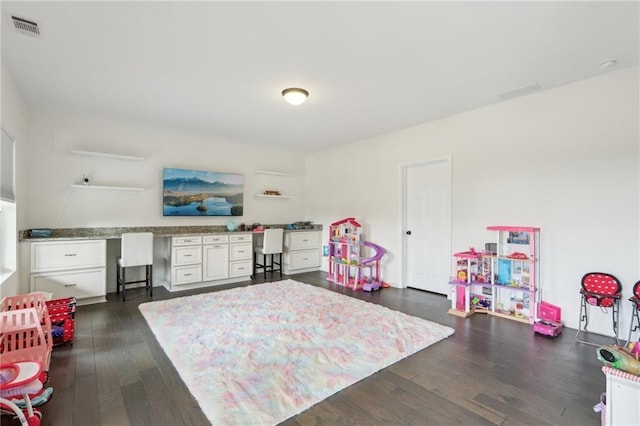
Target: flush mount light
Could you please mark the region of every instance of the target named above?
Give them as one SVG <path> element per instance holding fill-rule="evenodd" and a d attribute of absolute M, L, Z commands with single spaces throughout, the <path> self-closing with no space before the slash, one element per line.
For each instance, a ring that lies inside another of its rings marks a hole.
<path fill-rule="evenodd" d="M 310 93 L 306 90 L 301 88 L 287 88 L 282 91 L 282 95 L 285 100 L 289 103 L 293 105 L 299 105 L 305 102 Z"/>
<path fill-rule="evenodd" d="M 615 60 L 608 60 L 604 61 L 599 64 L 599 68 L 602 70 L 611 69 L 615 67 L 617 63 L 617 61 Z"/>

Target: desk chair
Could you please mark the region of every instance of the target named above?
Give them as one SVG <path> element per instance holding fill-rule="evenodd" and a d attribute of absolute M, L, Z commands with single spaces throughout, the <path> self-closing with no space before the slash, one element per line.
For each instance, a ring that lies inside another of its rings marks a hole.
<path fill-rule="evenodd" d="M 118 295 L 122 286 L 122 300 L 126 301 L 126 285 L 141 283 L 145 283 L 145 289 L 149 291 L 150 298 L 153 294 L 152 291 L 153 285 L 152 281 L 153 255 L 153 233 L 124 233 L 121 237 L 121 256 L 117 257 L 116 261 L 117 271 L 117 293 Z M 133 267 L 139 267 L 145 265 L 145 279 L 134 281 L 126 281 L 126 268 Z"/>
<path fill-rule="evenodd" d="M 633 305 L 632 309 L 632 313 L 627 342 L 627 344 L 631 342 L 632 333 L 640 328 L 640 281 L 637 281 L 633 287 L 632 296 L 629 300 Z"/>
<path fill-rule="evenodd" d="M 263 268 L 265 281 L 267 276 L 267 272 L 280 272 L 280 278 L 282 278 L 282 263 L 283 241 L 283 234 L 284 230 L 281 228 L 269 228 L 264 230 L 263 238 L 263 242 L 262 246 L 255 246 L 254 253 L 253 272 L 254 278 L 258 268 Z M 258 254 L 263 256 L 262 264 L 258 264 Z M 278 263 L 274 259 L 274 255 L 278 255 Z M 267 261 L 270 257 L 270 262 L 268 265 Z"/>
<path fill-rule="evenodd" d="M 591 272 L 584 275 L 581 281 L 581 300 L 579 324 L 575 339 L 579 342 L 595 346 L 600 346 L 599 344 L 591 343 L 580 339 L 580 332 L 588 332 L 587 328 L 589 319 L 588 306 L 594 306 L 599 308 L 605 313 L 609 308 L 612 315 L 613 337 L 619 345 L 618 336 L 619 308 L 618 306 L 621 295 L 622 287 L 618 279 L 614 276 L 610 274 L 598 272 Z"/>

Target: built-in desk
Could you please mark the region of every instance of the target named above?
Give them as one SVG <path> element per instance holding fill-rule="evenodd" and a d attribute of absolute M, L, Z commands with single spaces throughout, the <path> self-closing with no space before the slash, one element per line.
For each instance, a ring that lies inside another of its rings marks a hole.
<path fill-rule="evenodd" d="M 283 270 L 283 274 L 290 275 L 318 270 L 321 266 L 322 231 L 320 227 L 315 229 L 285 230 L 284 234 L 282 266 Z M 254 245 L 262 245 L 262 231 L 254 232 Z"/>
<path fill-rule="evenodd" d="M 186 226 L 182 227 L 84 228 L 54 229 L 51 236 L 46 238 L 33 238 L 25 231 L 20 232 L 20 241 L 26 248 L 22 253 L 23 265 L 29 265 L 28 280 L 32 291 L 45 291 L 53 293 L 55 298 L 75 296 L 80 304 L 106 301 L 106 293 L 115 291 L 115 265 L 115 259 L 120 253 L 120 236 L 127 232 L 152 232 L 154 236 L 154 286 L 164 286 L 171 291 L 177 291 L 249 280 L 252 272 L 253 246 L 261 241 L 262 232 L 227 231 L 225 226 Z M 285 230 L 283 273 L 292 274 L 316 270 L 321 266 L 321 226 L 316 225 L 314 229 L 296 230 Z"/>

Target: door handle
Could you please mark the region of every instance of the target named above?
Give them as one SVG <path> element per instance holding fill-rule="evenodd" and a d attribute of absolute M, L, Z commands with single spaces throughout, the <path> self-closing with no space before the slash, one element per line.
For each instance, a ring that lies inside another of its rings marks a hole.
<path fill-rule="evenodd" d="M 406 230 L 406 235 L 411 235 L 412 233 L 409 229 L 407 232 Z"/>

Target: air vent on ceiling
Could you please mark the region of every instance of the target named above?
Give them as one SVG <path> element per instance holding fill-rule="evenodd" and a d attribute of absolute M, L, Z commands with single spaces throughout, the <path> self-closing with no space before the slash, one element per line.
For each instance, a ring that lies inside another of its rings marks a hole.
<path fill-rule="evenodd" d="M 12 16 L 12 20 L 14 24 L 15 29 L 26 35 L 36 37 L 40 35 L 39 25 L 35 22 L 24 19 L 16 16 Z"/>
<path fill-rule="evenodd" d="M 519 88 L 506 92 L 496 95 L 500 98 L 504 100 L 511 99 L 531 94 L 531 93 L 536 92 L 543 89 L 536 83 L 530 85 Z"/>

